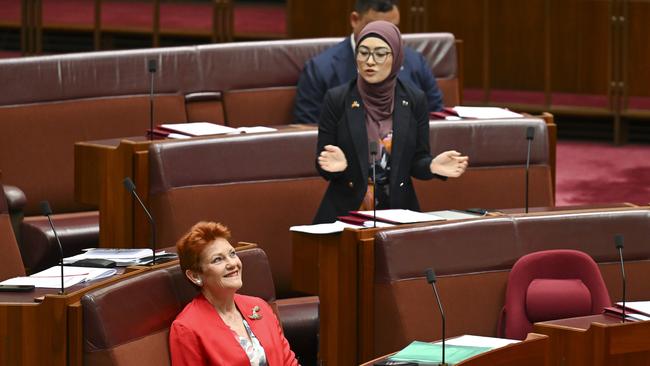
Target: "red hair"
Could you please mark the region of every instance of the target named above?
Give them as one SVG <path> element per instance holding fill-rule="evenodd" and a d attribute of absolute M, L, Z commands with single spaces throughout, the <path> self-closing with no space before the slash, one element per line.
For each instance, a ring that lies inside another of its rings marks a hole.
<path fill-rule="evenodd" d="M 231 232 L 226 226 L 219 223 L 202 221 L 197 223 L 177 242 L 176 246 L 179 258 L 180 265 L 183 272 L 189 269 L 195 272 L 201 272 L 200 259 L 201 261 L 201 254 L 205 248 L 219 238 L 229 240 L 231 236 Z"/>

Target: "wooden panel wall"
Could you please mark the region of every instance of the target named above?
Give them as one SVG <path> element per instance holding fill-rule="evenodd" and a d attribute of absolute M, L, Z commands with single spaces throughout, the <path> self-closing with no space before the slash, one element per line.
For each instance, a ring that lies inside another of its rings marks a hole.
<path fill-rule="evenodd" d="M 317 1 L 297 0 L 287 0 L 287 29 L 289 38 L 313 38 L 318 37 L 341 36 L 349 35 L 351 31 L 349 19 L 349 15 L 354 7 L 354 0 Z"/>

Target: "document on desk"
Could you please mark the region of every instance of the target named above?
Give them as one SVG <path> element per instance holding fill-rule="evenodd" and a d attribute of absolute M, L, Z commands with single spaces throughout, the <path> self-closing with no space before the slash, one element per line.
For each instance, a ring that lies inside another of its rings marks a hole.
<path fill-rule="evenodd" d="M 475 107 L 457 106 L 452 109 L 462 118 L 479 119 L 492 119 L 515 118 L 520 118 L 524 115 L 502 108 L 494 107 Z"/>
<path fill-rule="evenodd" d="M 630 301 L 625 304 L 626 308 L 631 310 L 642 315 L 649 316 L 650 316 L 650 301 Z M 622 308 L 623 303 L 621 302 L 617 302 L 616 305 L 617 307 Z"/>
<path fill-rule="evenodd" d="M 418 212 L 404 209 L 388 209 L 384 210 L 376 210 L 376 216 L 377 220 L 393 224 L 402 224 L 435 221 L 444 221 L 445 218 L 431 214 Z M 350 214 L 361 216 L 369 219 L 373 218 L 374 211 L 351 211 Z"/>
<path fill-rule="evenodd" d="M 339 221 L 332 223 L 317 224 L 311 225 L 304 225 L 294 226 L 290 227 L 290 231 L 294 232 L 298 232 L 312 234 L 328 234 L 342 232 L 346 228 L 360 228 L 363 226 L 354 225 L 346 223 Z"/>
<path fill-rule="evenodd" d="M 442 345 L 438 343 L 434 344 L 426 342 L 414 341 L 405 348 L 388 358 L 391 361 L 415 362 L 421 365 L 436 365 L 442 361 Z M 469 358 L 490 350 L 493 348 L 487 347 L 466 346 L 456 345 L 450 345 L 445 345 L 446 363 L 453 365 Z"/>
<path fill-rule="evenodd" d="M 45 270 L 26 277 L 17 277 L 0 282 L 1 285 L 32 285 L 41 288 L 61 288 L 61 266 L 54 266 Z M 64 289 L 80 283 L 108 277 L 116 274 L 116 269 L 64 266 Z"/>
<path fill-rule="evenodd" d="M 122 267 L 142 264 L 151 258 L 153 250 L 144 248 L 140 249 L 102 248 L 91 248 L 78 255 L 67 257 L 63 259 L 64 264 L 72 264 L 77 261 L 87 259 L 104 259 L 114 261 L 118 267 Z M 163 251 L 156 252 L 156 256 L 160 258 L 172 256 L 176 256 L 172 253 L 167 253 Z"/>
<path fill-rule="evenodd" d="M 216 135 L 234 133 L 240 133 L 234 128 L 207 122 L 192 122 L 190 123 L 162 124 L 158 126 L 161 129 L 189 136 L 201 136 Z"/>

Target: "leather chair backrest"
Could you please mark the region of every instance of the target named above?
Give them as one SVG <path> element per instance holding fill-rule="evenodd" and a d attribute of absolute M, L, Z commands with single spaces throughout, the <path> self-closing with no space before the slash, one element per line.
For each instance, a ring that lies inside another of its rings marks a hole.
<path fill-rule="evenodd" d="M 517 119 L 498 121 L 431 121 L 430 126 L 430 146 L 434 156 L 446 150 L 456 150 L 469 157 L 469 167 L 463 176 L 445 181 L 436 180 L 426 181 L 413 180 L 423 212 L 424 211 L 478 207 L 493 209 L 524 207 L 525 197 L 525 170 L 528 145 L 525 137 L 528 126 L 534 128 L 535 136 L 531 146 L 531 155 L 529 177 L 529 203 L 531 207 L 554 207 L 554 196 L 552 178 L 552 169 L 549 156 L 548 131 L 545 122 L 536 118 L 517 118 Z"/>
<path fill-rule="evenodd" d="M 596 263 L 589 255 L 581 251 L 561 249 L 555 249 L 530 253 L 520 258 L 512 268 L 508 280 L 508 284 L 506 292 L 504 313 L 505 331 L 505 337 L 511 339 L 524 339 L 528 333 L 533 331 L 533 320 L 527 313 L 528 303 L 527 292 L 535 279 L 547 280 L 551 279 L 578 280 L 586 287 L 588 298 L 587 305 L 580 314 L 573 313 L 553 319 L 540 319 L 536 321 L 542 321 L 579 316 L 593 315 L 602 313 L 604 308 L 611 305 L 606 286 Z M 563 302 L 556 298 L 550 300 L 548 306 L 553 306 L 552 302 Z M 579 287 L 572 285 L 574 293 L 578 292 Z M 567 308 L 566 311 L 575 312 L 576 309 Z M 555 282 L 556 287 L 564 286 Z M 570 300 L 565 298 L 565 302 Z"/>
<path fill-rule="evenodd" d="M 159 243 L 164 246 L 172 244 L 197 221 L 204 220 L 221 222 L 227 225 L 236 237 L 256 242 L 267 253 L 278 293 L 282 298 L 291 293 L 291 238 L 288 230 L 290 226 L 311 223 L 327 184 L 316 172 L 314 161 L 317 132 L 312 129 L 298 132 L 282 132 L 260 135 L 245 135 L 189 141 L 153 144 L 149 149 L 150 175 L 150 191 L 149 200 L 152 212 L 157 221 Z"/>

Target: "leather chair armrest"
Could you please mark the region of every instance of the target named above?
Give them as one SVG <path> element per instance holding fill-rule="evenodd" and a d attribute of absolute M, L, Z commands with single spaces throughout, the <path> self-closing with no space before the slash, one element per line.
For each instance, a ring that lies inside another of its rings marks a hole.
<path fill-rule="evenodd" d="M 25 195 L 23 191 L 17 187 L 8 185 L 4 185 L 2 186 L 4 193 L 7 200 L 9 211 L 11 213 L 19 211 L 23 211 L 22 210 L 26 204 L 27 200 Z"/>
<path fill-rule="evenodd" d="M 319 298 L 316 296 L 300 297 L 275 300 L 284 333 L 292 349 L 296 355 L 301 365 L 316 365 L 317 361 L 319 338 Z"/>

